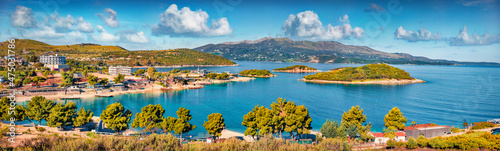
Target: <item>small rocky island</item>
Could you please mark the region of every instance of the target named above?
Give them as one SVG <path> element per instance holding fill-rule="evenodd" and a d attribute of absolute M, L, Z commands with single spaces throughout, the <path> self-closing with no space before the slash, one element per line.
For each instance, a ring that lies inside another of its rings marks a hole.
<path fill-rule="evenodd" d="M 339 68 L 331 70 L 326 72 L 322 72 L 311 75 L 304 76 L 304 79 L 300 79 L 301 81 L 317 83 L 326 83 L 349 84 L 373 84 L 392 85 L 396 85 L 416 83 L 422 83 L 426 81 L 417 79 L 410 77 L 409 73 L 401 69 L 391 66 L 387 64 L 370 64 L 365 66 L 355 67 L 351 67 Z"/>
<path fill-rule="evenodd" d="M 321 71 L 314 68 L 302 65 L 293 65 L 295 66 L 290 66 L 283 68 L 277 68 L 272 70 L 275 72 L 279 72 L 296 73 L 306 73 L 317 72 Z"/>
<path fill-rule="evenodd" d="M 252 70 L 244 70 L 239 73 L 240 76 L 252 77 L 263 78 L 267 78 L 277 76 L 273 74 L 270 71 L 266 70 L 250 69 Z"/>

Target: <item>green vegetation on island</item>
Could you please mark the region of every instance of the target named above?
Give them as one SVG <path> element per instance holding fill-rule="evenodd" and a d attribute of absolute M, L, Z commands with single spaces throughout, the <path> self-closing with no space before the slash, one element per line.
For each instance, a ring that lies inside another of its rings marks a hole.
<path fill-rule="evenodd" d="M 415 78 L 410 77 L 409 73 L 401 69 L 393 67 L 389 65 L 385 64 L 371 64 L 363 66 L 357 67 L 352 67 L 338 68 L 330 71 L 317 73 L 313 75 L 304 76 L 304 79 L 309 80 L 315 80 L 338 81 L 349 81 L 347 82 L 358 81 L 374 80 L 385 79 L 396 79 L 401 80 L 403 79 L 412 80 Z"/>
<path fill-rule="evenodd" d="M 119 46 L 103 46 L 96 44 L 55 45 L 51 45 L 38 41 L 27 39 L 16 39 L 15 44 L 18 51 L 22 51 L 22 53 L 18 53 L 18 57 L 22 57 L 31 62 L 36 62 L 41 55 L 54 53 L 68 57 L 67 58 L 67 63 L 71 68 L 96 65 L 103 66 L 117 65 L 138 66 L 163 66 L 186 65 L 234 65 L 235 63 L 222 57 L 189 49 L 156 50 L 129 51 Z M 4 42 L 0 44 L 0 56 L 7 56 L 7 50 L 8 42 Z"/>
<path fill-rule="evenodd" d="M 295 66 L 290 66 L 282 68 L 278 68 L 272 70 L 274 71 L 279 72 L 291 72 L 295 73 L 308 72 L 313 72 L 317 71 L 317 69 L 303 65 L 293 65 Z"/>
<path fill-rule="evenodd" d="M 244 70 L 239 73 L 239 75 L 245 76 L 256 77 L 268 77 L 277 76 L 273 74 L 270 71 L 266 70 L 250 69 L 252 70 Z"/>

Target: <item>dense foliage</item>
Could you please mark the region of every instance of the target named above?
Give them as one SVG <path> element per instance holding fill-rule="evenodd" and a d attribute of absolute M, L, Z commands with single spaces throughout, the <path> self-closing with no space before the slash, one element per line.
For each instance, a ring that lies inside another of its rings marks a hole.
<path fill-rule="evenodd" d="M 327 120 L 322 126 L 320 130 L 321 133 L 324 137 L 329 138 L 344 138 L 347 136 L 346 131 L 343 125 L 339 125 L 341 124 L 337 122 L 332 120 Z"/>
<path fill-rule="evenodd" d="M 351 137 L 356 136 L 354 135 L 359 134 L 361 138 L 365 141 L 369 140 L 373 138 L 369 133 L 372 127 L 371 122 L 367 124 L 365 123 L 366 121 L 366 116 L 367 115 L 363 114 L 363 109 L 362 109 L 358 106 L 352 106 L 350 110 L 348 112 L 344 112 L 342 116 L 341 126 L 342 124 L 346 130 L 347 134 Z"/>
<path fill-rule="evenodd" d="M 83 68 L 87 65 L 95 65 L 104 66 L 117 65 L 140 66 L 161 66 L 184 65 L 232 65 L 236 63 L 222 57 L 189 49 L 157 50 L 130 51 L 118 46 L 103 46 L 95 44 L 58 45 L 60 46 L 46 44 L 38 41 L 26 39 L 16 39 L 15 43 L 17 47 L 25 49 L 29 53 L 25 54 L 19 54 L 20 57 L 31 56 L 39 56 L 49 52 L 60 54 L 72 58 L 79 58 L 79 60 L 67 60 L 71 67 Z M 7 45 L 3 42 L 0 46 L 0 56 L 5 56 L 7 53 Z M 85 58 L 96 58 L 93 60 L 80 61 Z"/>
<path fill-rule="evenodd" d="M 415 79 L 410 77 L 409 73 L 401 69 L 393 67 L 389 65 L 385 64 L 370 64 L 365 66 L 357 67 L 350 67 L 335 69 L 330 71 L 317 73 L 313 75 L 304 76 L 304 79 L 309 80 L 319 80 L 340 81 L 349 81 L 362 80 L 385 79 Z"/>
<path fill-rule="evenodd" d="M 405 124 L 407 121 L 406 117 L 404 117 L 402 112 L 396 107 L 394 107 L 394 108 L 390 110 L 388 114 L 384 117 L 385 127 L 391 127 L 391 126 L 400 130 L 402 130 L 405 128 Z"/>
<path fill-rule="evenodd" d="M 208 114 L 207 120 L 209 121 L 204 121 L 204 123 L 203 125 L 207 131 L 209 135 L 210 135 L 213 137 L 220 137 L 222 133 L 221 133 L 224 128 L 225 130 L 225 123 L 222 114 L 218 113 L 213 113 L 209 115 Z"/>
<path fill-rule="evenodd" d="M 472 124 L 474 125 L 471 127 L 471 130 L 481 129 L 493 127 L 495 126 L 495 124 L 488 122 L 477 122 Z"/>
<path fill-rule="evenodd" d="M 292 70 L 296 69 L 305 70 L 317 70 L 317 69 L 303 65 L 293 65 L 295 66 L 290 66 L 282 68 L 280 68 L 272 69 L 275 71 Z"/>
<path fill-rule="evenodd" d="M 108 105 L 105 110 L 101 113 L 100 118 L 106 125 L 107 128 L 117 132 L 123 131 L 127 129 L 131 119 L 132 113 L 129 109 L 125 109 L 120 103 L 116 102 L 115 103 Z"/>
<path fill-rule="evenodd" d="M 252 69 L 250 70 L 244 70 L 239 73 L 240 75 L 247 76 L 270 76 L 275 75 L 270 72 L 271 71 L 265 70 Z"/>

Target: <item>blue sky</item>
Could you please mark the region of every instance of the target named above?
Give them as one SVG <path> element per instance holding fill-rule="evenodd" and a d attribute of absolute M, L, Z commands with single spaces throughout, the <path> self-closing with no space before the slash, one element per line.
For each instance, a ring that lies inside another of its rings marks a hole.
<path fill-rule="evenodd" d="M 436 59 L 444 59 L 462 61 L 477 61 L 500 62 L 500 0 L 451 0 L 433 1 L 399 0 L 377 1 L 371 0 L 349 1 L 295 1 L 221 0 L 199 1 L 192 0 L 164 1 L 111 1 L 32 0 L 26 1 L 2 0 L 0 8 L 0 39 L 19 38 L 26 38 L 38 40 L 51 44 L 97 43 L 104 45 L 118 45 L 130 50 L 168 49 L 177 48 L 193 48 L 207 44 L 246 40 L 255 40 L 265 37 L 287 37 L 294 40 L 329 41 L 338 41 L 345 44 L 368 46 L 378 50 L 392 53 L 399 52 Z"/>

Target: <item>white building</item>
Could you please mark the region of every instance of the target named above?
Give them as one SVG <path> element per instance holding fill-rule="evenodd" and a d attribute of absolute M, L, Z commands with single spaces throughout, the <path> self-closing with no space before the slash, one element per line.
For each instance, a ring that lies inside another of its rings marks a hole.
<path fill-rule="evenodd" d="M 127 75 L 132 75 L 132 67 L 126 66 L 110 66 L 109 69 L 109 74 L 112 75 L 116 75 L 120 74 Z"/>
<path fill-rule="evenodd" d="M 62 56 L 58 56 L 57 53 L 54 57 L 54 55 L 44 55 L 40 56 L 40 62 L 44 64 L 44 67 L 47 67 L 53 69 L 69 69 L 69 65 L 66 65 L 66 57 Z"/>
<path fill-rule="evenodd" d="M 384 134 L 385 133 L 372 133 L 373 137 L 374 135 L 375 144 L 384 144 L 390 139 L 389 137 L 385 137 Z M 395 136 L 394 140 L 400 142 L 406 141 L 405 140 L 405 136 L 406 136 L 405 132 L 399 131 L 400 132 L 395 132 Z"/>

